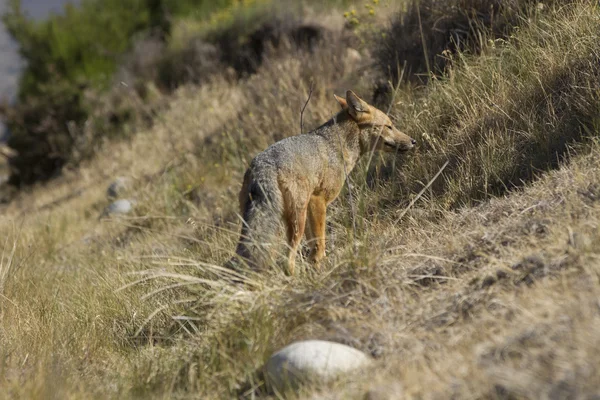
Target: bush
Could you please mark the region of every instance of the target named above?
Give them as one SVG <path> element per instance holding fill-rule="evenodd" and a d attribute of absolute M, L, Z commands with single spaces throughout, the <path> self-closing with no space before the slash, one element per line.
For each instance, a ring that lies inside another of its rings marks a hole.
<path fill-rule="evenodd" d="M 171 18 L 181 13 L 189 13 L 199 18 L 205 18 L 210 11 L 229 4 L 232 0 L 212 2 L 199 0 L 85 0 L 77 7 L 69 4 L 65 7 L 64 15 L 53 15 L 44 21 L 38 22 L 29 19 L 23 14 L 19 0 L 12 0 L 8 11 L 2 18 L 9 32 L 18 43 L 20 52 L 27 65 L 22 77 L 19 89 L 20 99 L 31 95 L 40 94 L 41 86 L 58 78 L 73 82 L 80 79 L 85 79 L 95 86 L 110 84 L 112 75 L 122 54 L 129 49 L 138 32 L 150 32 L 159 37 L 166 37 L 170 32 Z"/>
<path fill-rule="evenodd" d="M 162 88 L 170 90 L 187 83 L 200 84 L 205 82 L 215 75 L 222 73 L 225 67 L 221 62 L 221 52 L 218 47 L 200 38 L 195 38 L 190 40 L 185 47 L 177 50 L 167 50 L 164 57 L 159 60 L 157 64 L 157 74 L 155 79 L 158 85 Z"/>
<path fill-rule="evenodd" d="M 171 27 L 171 18 L 182 13 L 187 13 L 201 19 L 216 9 L 230 4 L 232 0 L 211 1 L 201 0 L 85 0 L 78 6 L 66 5 L 63 15 L 53 15 L 43 21 L 37 22 L 27 18 L 23 12 L 19 0 L 12 0 L 2 19 L 7 29 L 19 45 L 19 50 L 26 63 L 19 85 L 18 101 L 17 105 L 4 104 L 0 109 L 0 116 L 5 121 L 10 133 L 8 143 L 17 153 L 10 161 L 12 173 L 10 182 L 17 185 L 28 184 L 53 177 L 68 163 L 75 164 L 80 160 L 93 154 L 94 149 L 103 137 L 120 137 L 127 131 L 127 124 L 143 121 L 148 123 L 149 113 L 140 109 L 148 107 L 137 95 L 143 95 L 146 80 L 158 79 L 158 63 L 162 58 L 151 56 L 159 54 L 163 58 L 164 40 L 168 37 Z M 149 53 L 149 47 L 136 47 L 133 52 L 131 73 L 154 71 L 153 75 L 136 78 L 133 86 L 143 89 L 124 99 L 113 94 L 120 89 L 111 88 L 117 66 L 134 42 L 154 46 Z M 99 93 L 107 92 L 104 98 Z"/>
<path fill-rule="evenodd" d="M 59 79 L 71 82 L 84 79 L 95 85 L 107 85 L 115 69 L 117 57 L 128 48 L 132 36 L 137 32 L 150 28 L 150 13 L 146 0 L 122 0 L 90 1 L 83 1 L 79 7 L 67 4 L 63 15 L 55 15 L 39 23 L 29 19 L 21 12 L 20 1 L 13 1 L 8 13 L 4 15 L 3 20 L 9 32 L 19 44 L 19 50 L 26 63 L 26 67 L 22 75 L 19 88 L 19 100 L 23 101 L 30 96 L 39 95 L 46 89 L 45 85 Z"/>
<path fill-rule="evenodd" d="M 287 51 L 291 50 L 314 49 L 318 42 L 330 34 L 329 30 L 324 27 L 306 22 L 286 11 L 265 11 L 256 18 L 250 18 L 262 8 L 254 8 L 250 10 L 238 11 L 239 15 L 232 16 L 223 26 L 208 30 L 202 29 L 196 32 L 180 32 L 185 29 L 179 26 L 175 42 L 163 43 L 152 37 L 145 37 L 134 43 L 132 51 L 126 56 L 118 75 L 125 81 L 152 81 L 163 90 L 170 91 L 184 84 L 201 84 L 211 80 L 216 75 L 224 75 L 228 78 L 247 76 L 255 73 L 262 63 L 266 55 L 281 48 Z"/>
<path fill-rule="evenodd" d="M 162 106 L 161 97 L 152 95 L 152 87 L 146 87 L 135 90 L 117 87 L 109 91 L 100 92 L 83 84 L 72 84 L 64 80 L 58 80 L 53 84 L 40 86 L 40 95 L 30 97 L 25 101 L 12 105 L 4 104 L 0 106 L 0 114 L 11 131 L 6 144 L 17 153 L 8 158 L 11 171 L 9 183 L 19 186 L 47 180 L 55 176 L 67 165 L 73 166 L 93 155 L 102 140 L 128 136 L 128 127 L 148 125 L 156 108 Z"/>
<path fill-rule="evenodd" d="M 231 65 L 239 74 L 255 73 L 262 62 L 266 51 L 270 48 L 277 48 L 284 41 L 288 41 L 298 48 L 310 48 L 324 36 L 325 29 L 317 26 L 304 24 L 299 20 L 289 15 L 286 15 L 264 23 L 248 35 L 244 35 L 240 27 L 235 25 L 211 38 L 213 42 L 217 43 L 221 51 L 221 61 L 226 65 Z"/>
<path fill-rule="evenodd" d="M 12 170 L 11 183 L 16 184 L 31 183 L 37 180 L 43 180 L 52 177 L 66 162 L 75 140 L 73 133 L 68 131 L 76 124 L 80 124 L 86 119 L 88 111 L 85 107 L 82 88 L 59 80 L 54 84 L 39 86 L 40 96 L 34 96 L 14 106 L 4 105 L 0 110 L 10 131 L 10 135 L 7 142 L 8 146 L 17 152 L 16 156 L 10 158 L 9 162 Z"/>

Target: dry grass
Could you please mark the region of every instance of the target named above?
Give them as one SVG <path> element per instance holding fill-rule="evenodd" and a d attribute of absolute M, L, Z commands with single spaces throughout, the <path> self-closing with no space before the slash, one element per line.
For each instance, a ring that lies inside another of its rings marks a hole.
<path fill-rule="evenodd" d="M 266 397 L 258 369 L 272 351 L 298 338 L 321 338 L 344 342 L 371 353 L 378 360 L 372 369 L 329 385 L 321 395 L 325 398 L 359 398 L 374 385 L 401 382 L 407 398 L 592 398 L 599 377 L 597 351 L 598 299 L 600 145 L 587 137 L 597 134 L 597 52 L 600 18 L 597 6 L 580 1 L 520 29 L 509 42 L 490 45 L 480 57 L 457 57 L 451 76 L 424 89 L 400 88 L 394 110 L 399 127 L 421 139 L 420 151 L 409 160 L 378 158 L 353 173 L 358 234 L 352 239 L 351 217 L 345 194 L 333 205 L 328 228 L 328 259 L 321 274 L 301 263 L 298 275 L 290 278 L 277 268 L 261 274 L 248 274 L 243 285 L 232 283 L 233 273 L 220 267 L 233 251 L 239 227 L 236 196 L 244 169 L 255 151 L 282 137 L 300 132 L 299 114 L 313 79 L 316 89 L 305 114 L 305 126 L 314 127 L 337 109 L 330 93 L 351 86 L 363 93 L 372 83 L 344 47 L 328 46 L 287 57 L 283 50 L 267 58 L 256 74 L 236 85 L 218 78 L 200 87 L 183 88 L 174 95 L 171 107 L 148 132 L 140 132 L 127 143 L 109 144 L 94 159 L 50 185 L 33 188 L 4 208 L 0 223 L 0 237 L 7 238 L 0 266 L 0 379 L 6 398 L 230 398 L 242 395 Z M 106 204 L 104 187 L 118 175 L 132 176 L 138 205 L 134 216 L 112 220 L 96 219 Z M 406 206 L 447 160 L 451 162 L 429 191 L 396 223 Z M 308 388 L 295 396 L 310 398 L 316 388 Z M 556 155 L 575 154 L 556 162 Z M 342 42 L 338 35 L 330 43 Z"/>
<path fill-rule="evenodd" d="M 503 193 L 532 179 L 540 172 L 557 166 L 559 161 L 566 156 L 567 144 L 583 140 L 595 132 L 598 124 L 598 86 L 599 81 L 597 36 L 598 16 L 588 9 L 566 4 L 556 12 L 557 18 L 540 17 L 536 23 L 514 35 L 508 44 L 501 40 L 492 42 L 479 57 L 458 56 L 453 59 L 455 67 L 446 78 L 439 79 L 424 89 L 425 95 L 417 96 L 413 93 L 401 93 L 392 111 L 411 137 L 420 137 L 427 152 L 420 152 L 418 161 L 409 163 L 402 171 L 406 176 L 405 181 L 412 191 L 429 180 L 445 161 L 451 162 L 446 171 L 446 179 L 437 181 L 432 190 L 436 202 L 445 208 L 473 204 L 478 200 Z M 395 200 L 406 195 L 391 191 L 389 197 Z"/>

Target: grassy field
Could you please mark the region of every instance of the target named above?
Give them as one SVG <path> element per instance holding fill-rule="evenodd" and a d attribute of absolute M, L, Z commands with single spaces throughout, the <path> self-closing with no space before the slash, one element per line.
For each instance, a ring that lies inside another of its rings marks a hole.
<path fill-rule="evenodd" d="M 300 132 L 300 111 L 313 84 L 314 91 L 304 116 L 304 126 L 314 128 L 331 117 L 338 107 L 332 96 L 350 88 L 369 99 L 373 83 L 372 42 L 362 44 L 358 55 L 346 45 L 343 10 L 308 15 L 311 21 L 329 27 L 329 38 L 310 52 L 283 46 L 267 55 L 255 74 L 236 81 L 217 76 L 200 86 L 185 85 L 172 94 L 169 109 L 157 116 L 152 128 L 139 132 L 126 142 L 107 142 L 90 161 L 46 184 L 24 190 L 0 210 L 0 238 L 4 238 L 0 270 L 0 398 L 278 398 L 265 390 L 259 369 L 272 352 L 294 340 L 310 338 L 340 341 L 374 355 L 376 362 L 360 375 L 344 377 L 325 387 L 307 387 L 284 398 L 362 399 L 368 390 L 381 385 L 402 385 L 404 398 L 591 399 L 600 394 L 599 343 L 594 331 L 600 327 L 600 143 L 597 138 L 600 106 L 600 10 L 594 2 L 581 0 L 537 6 L 506 39 L 481 38 L 479 52 L 449 53 L 448 73 L 421 85 L 402 83 L 391 91 L 390 114 L 399 128 L 419 141 L 419 150 L 404 159 L 378 155 L 361 163 L 351 177 L 355 212 L 351 212 L 346 188 L 332 207 L 327 229 L 327 258 L 320 273 L 298 259 L 297 274 L 291 277 L 275 266 L 260 274 L 248 271 L 242 286 L 233 282 L 232 273 L 220 267 L 231 255 L 238 238 L 237 196 L 245 169 L 255 154 L 274 141 Z M 136 200 L 135 214 L 120 218 L 98 219 L 107 204 L 106 187 L 118 176 L 127 176 L 132 183 L 128 197 Z"/>

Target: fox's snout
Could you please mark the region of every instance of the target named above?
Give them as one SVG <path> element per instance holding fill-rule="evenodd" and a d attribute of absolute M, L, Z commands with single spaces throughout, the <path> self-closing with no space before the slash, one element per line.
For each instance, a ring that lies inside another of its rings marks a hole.
<path fill-rule="evenodd" d="M 415 147 L 416 147 L 417 141 L 415 139 L 411 138 L 410 139 L 410 148 L 408 149 L 411 149 Z"/>
<path fill-rule="evenodd" d="M 414 148 L 417 144 L 416 140 L 412 138 L 400 131 L 393 127 L 393 136 L 384 138 L 384 150 L 389 152 L 402 151 L 408 151 Z"/>
<path fill-rule="evenodd" d="M 417 141 L 414 139 L 410 137 L 408 137 L 407 148 L 407 150 L 410 150 L 416 147 Z"/>

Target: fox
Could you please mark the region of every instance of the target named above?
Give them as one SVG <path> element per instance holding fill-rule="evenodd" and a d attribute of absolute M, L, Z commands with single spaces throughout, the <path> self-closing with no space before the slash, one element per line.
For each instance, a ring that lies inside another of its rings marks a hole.
<path fill-rule="evenodd" d="M 242 260 L 253 269 L 261 269 L 272 257 L 272 244 L 280 235 L 283 227 L 287 241 L 287 267 L 289 275 L 294 275 L 296 255 L 303 236 L 307 239 L 309 250 L 308 260 L 318 271 L 321 261 L 325 258 L 326 242 L 325 232 L 327 207 L 338 197 L 348 176 L 361 156 L 376 151 L 405 153 L 416 147 L 416 140 L 397 129 L 385 113 L 366 102 L 349 89 L 343 98 L 333 94 L 342 109 L 330 119 L 312 131 L 283 139 L 273 144 L 254 158 L 245 172 L 239 196 L 240 215 L 243 221 L 240 236 L 232 262 Z"/>

